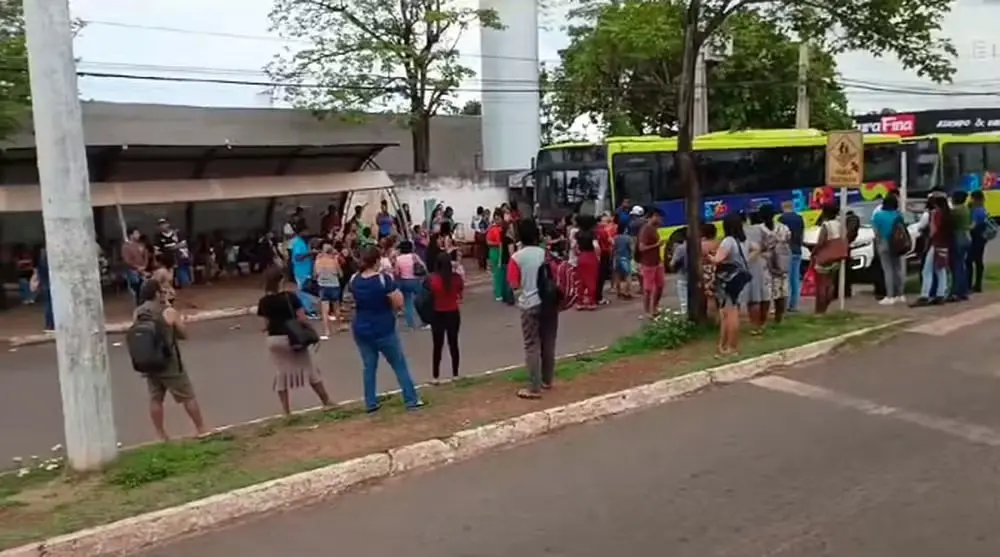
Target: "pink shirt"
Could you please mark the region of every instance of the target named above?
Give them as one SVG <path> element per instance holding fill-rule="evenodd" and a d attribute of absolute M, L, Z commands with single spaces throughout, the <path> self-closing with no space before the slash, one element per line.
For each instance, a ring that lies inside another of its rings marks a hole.
<path fill-rule="evenodd" d="M 396 259 L 396 272 L 399 279 L 410 279 L 417 278 L 415 274 L 415 269 L 417 257 L 414 253 L 399 255 Z"/>

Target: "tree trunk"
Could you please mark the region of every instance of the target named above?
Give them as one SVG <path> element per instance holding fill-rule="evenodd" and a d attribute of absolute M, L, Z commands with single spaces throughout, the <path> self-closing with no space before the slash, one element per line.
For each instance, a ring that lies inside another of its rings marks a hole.
<path fill-rule="evenodd" d="M 417 112 L 412 115 L 411 126 L 413 164 L 414 173 L 422 174 L 430 172 L 430 115 Z"/>
<path fill-rule="evenodd" d="M 685 27 L 682 71 L 679 95 L 678 118 L 678 149 L 677 154 L 682 187 L 685 194 L 685 209 L 687 225 L 687 248 L 686 252 L 688 287 L 688 314 L 690 319 L 698 324 L 707 321 L 707 309 L 703 303 L 703 289 L 701 283 L 701 246 L 702 202 L 693 159 L 693 133 L 695 70 L 698 47 L 698 22 L 700 11 L 700 0 L 689 0 Z"/>

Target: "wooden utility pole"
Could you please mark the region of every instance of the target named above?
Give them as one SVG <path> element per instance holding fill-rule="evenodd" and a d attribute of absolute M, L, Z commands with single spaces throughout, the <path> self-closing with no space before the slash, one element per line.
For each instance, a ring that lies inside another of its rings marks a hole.
<path fill-rule="evenodd" d="M 88 171 L 73 49 L 68 0 L 24 0 L 24 9 L 34 126 L 52 306 L 56 328 L 56 345 L 68 463 L 75 471 L 99 470 L 117 456 L 117 441 L 113 413 L 103 304 L 97 256 Z"/>

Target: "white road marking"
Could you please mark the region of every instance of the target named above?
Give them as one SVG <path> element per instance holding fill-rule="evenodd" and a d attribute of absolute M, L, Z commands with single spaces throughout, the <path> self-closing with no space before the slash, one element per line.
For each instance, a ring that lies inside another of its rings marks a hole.
<path fill-rule="evenodd" d="M 1000 432 L 988 427 L 885 405 L 778 376 L 767 376 L 751 380 L 750 384 L 761 388 L 834 404 L 841 407 L 853 409 L 868 415 L 891 418 L 899 421 L 956 437 L 972 443 L 994 447 L 1000 447 Z"/>
<path fill-rule="evenodd" d="M 937 319 L 908 328 L 907 332 L 917 333 L 938 336 L 944 336 L 966 327 L 978 324 L 984 321 L 1000 317 L 1000 303 L 995 303 L 966 311 L 947 317 Z"/>

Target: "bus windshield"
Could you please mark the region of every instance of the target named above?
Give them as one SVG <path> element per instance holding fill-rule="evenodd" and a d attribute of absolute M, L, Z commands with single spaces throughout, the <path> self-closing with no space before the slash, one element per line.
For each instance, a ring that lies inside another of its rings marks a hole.
<path fill-rule="evenodd" d="M 573 145 L 564 147 L 551 147 L 540 150 L 534 174 L 536 186 L 535 196 L 539 218 L 547 220 L 558 218 L 573 213 L 597 214 L 610 207 L 609 174 L 604 145 Z"/>

